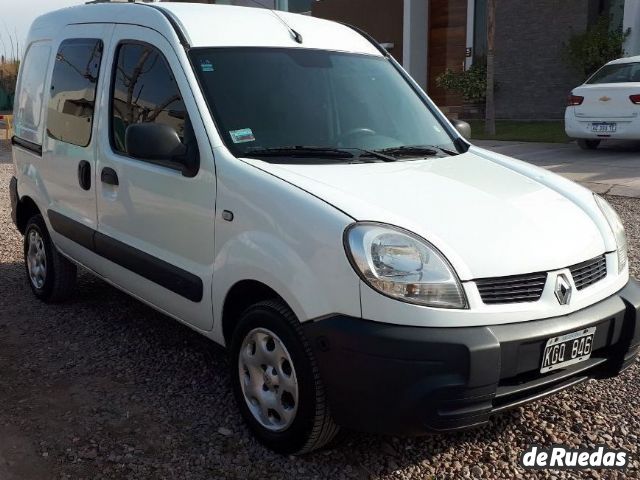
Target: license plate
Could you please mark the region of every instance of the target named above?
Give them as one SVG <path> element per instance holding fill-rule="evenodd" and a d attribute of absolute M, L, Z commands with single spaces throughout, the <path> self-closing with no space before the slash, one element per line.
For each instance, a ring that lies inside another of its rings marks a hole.
<path fill-rule="evenodd" d="M 543 373 L 558 369 L 584 361 L 590 358 L 592 350 L 594 334 L 596 330 L 596 327 L 589 328 L 552 338 L 547 341 L 544 351 L 540 373 Z"/>
<path fill-rule="evenodd" d="M 591 124 L 592 130 L 592 132 L 599 133 L 612 133 L 616 132 L 617 127 L 617 123 L 593 123 Z"/>

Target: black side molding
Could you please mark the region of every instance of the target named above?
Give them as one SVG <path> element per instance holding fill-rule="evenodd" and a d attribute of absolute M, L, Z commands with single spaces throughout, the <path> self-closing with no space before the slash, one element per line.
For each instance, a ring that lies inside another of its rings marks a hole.
<path fill-rule="evenodd" d="M 199 277 L 189 272 L 167 262 L 106 235 L 52 210 L 47 211 L 52 228 L 58 233 L 112 262 L 117 264 L 175 293 L 196 303 L 201 301 L 203 297 L 203 283 Z"/>
<path fill-rule="evenodd" d="M 42 156 L 42 145 L 37 144 L 23 139 L 14 135 L 11 139 L 11 144 L 27 150 L 39 156 Z"/>
<path fill-rule="evenodd" d="M 165 288 L 194 302 L 201 302 L 203 295 L 203 285 L 201 279 L 195 275 L 149 254 L 96 231 L 94 236 L 95 252 L 99 255 Z"/>
<path fill-rule="evenodd" d="M 47 213 L 51 226 L 55 231 L 87 249 L 95 251 L 94 236 L 95 230 L 52 210 L 48 210 Z"/>

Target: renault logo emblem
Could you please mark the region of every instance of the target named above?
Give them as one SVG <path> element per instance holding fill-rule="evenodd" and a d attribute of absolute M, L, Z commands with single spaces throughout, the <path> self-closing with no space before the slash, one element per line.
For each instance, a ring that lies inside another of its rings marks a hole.
<path fill-rule="evenodd" d="M 571 298 L 572 292 L 572 288 L 566 275 L 561 274 L 557 276 L 555 290 L 555 294 L 558 300 L 561 305 L 565 305 L 569 304 Z"/>

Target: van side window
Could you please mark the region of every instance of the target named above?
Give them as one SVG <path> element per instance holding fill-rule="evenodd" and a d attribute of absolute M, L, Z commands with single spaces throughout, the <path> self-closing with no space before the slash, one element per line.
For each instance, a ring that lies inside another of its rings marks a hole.
<path fill-rule="evenodd" d="M 184 144 L 185 131 L 186 109 L 175 79 L 163 54 L 153 46 L 141 43 L 125 42 L 120 45 L 116 54 L 112 92 L 113 96 L 111 104 L 112 112 L 112 147 L 119 153 L 127 154 L 125 144 L 125 132 L 129 125 L 140 123 L 155 123 L 169 126 L 177 132 Z"/>
<path fill-rule="evenodd" d="M 17 137 L 29 141 L 38 145 L 42 145 L 42 128 L 41 115 L 45 90 L 45 85 L 51 53 L 51 46 L 47 43 L 34 43 L 29 46 L 20 69 L 20 77 L 15 105 L 14 129 Z"/>
<path fill-rule="evenodd" d="M 51 96 L 49 101 L 47 123 L 47 132 L 50 137 L 56 140 L 84 147 L 90 143 L 94 112 L 96 90 L 103 48 L 103 41 L 96 39 L 70 39 L 62 42 L 55 58 L 51 84 Z"/>

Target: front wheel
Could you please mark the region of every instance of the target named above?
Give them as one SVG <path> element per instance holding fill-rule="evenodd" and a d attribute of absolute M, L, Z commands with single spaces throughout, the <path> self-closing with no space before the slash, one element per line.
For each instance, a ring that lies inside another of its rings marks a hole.
<path fill-rule="evenodd" d="M 593 140 L 585 139 L 579 139 L 578 138 L 577 143 L 580 148 L 584 150 L 593 150 L 597 149 L 601 142 L 600 140 L 596 140 L 592 139 Z"/>
<path fill-rule="evenodd" d="M 266 446 L 277 452 L 287 454 L 303 454 L 322 447 L 332 440 L 339 431 L 330 414 L 318 369 L 310 347 L 303 333 L 298 320 L 290 309 L 280 301 L 266 301 L 253 305 L 244 312 L 233 335 L 230 350 L 231 381 L 238 406 L 246 422 L 257 438 Z"/>

